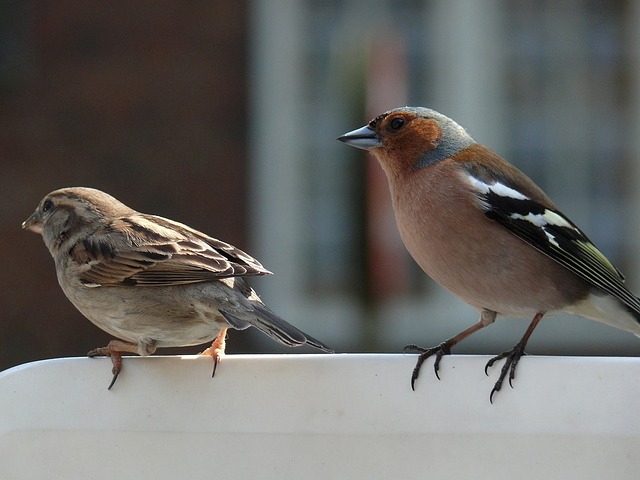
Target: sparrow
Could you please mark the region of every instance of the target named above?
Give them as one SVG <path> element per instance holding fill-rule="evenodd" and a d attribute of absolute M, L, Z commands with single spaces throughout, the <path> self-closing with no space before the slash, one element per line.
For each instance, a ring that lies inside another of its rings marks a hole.
<path fill-rule="evenodd" d="M 113 362 L 110 390 L 122 369 L 122 354 L 131 353 L 144 356 L 153 354 L 157 348 L 190 346 L 213 342 L 202 354 L 211 355 L 214 361 L 213 376 L 224 350 L 227 328 L 242 330 L 252 326 L 281 343 L 293 347 L 307 344 L 326 352 L 333 352 L 326 345 L 301 331 L 272 312 L 246 282 L 245 277 L 272 274 L 254 258 L 237 248 L 175 221 L 161 217 L 137 212 L 106 193 L 92 188 L 70 187 L 53 191 L 43 198 L 32 215 L 22 223 L 22 228 L 41 235 L 54 260 L 59 284 L 67 297 L 82 314 L 98 327 L 115 337 L 107 346 L 91 350 L 87 356 L 109 356 Z"/>
<path fill-rule="evenodd" d="M 485 367 L 485 372 L 499 360 L 506 361 L 490 394 L 490 402 L 507 376 L 512 387 L 518 362 L 532 333 L 544 315 L 565 311 L 640 335 L 640 300 L 628 289 L 620 272 L 530 178 L 487 147 L 479 144 L 455 121 L 433 110 L 422 107 L 403 107 L 388 111 L 376 117 L 367 124 L 338 138 L 347 145 L 370 151 L 377 159 L 388 179 L 397 226 L 404 244 L 415 261 L 432 279 L 481 313 L 478 322 L 431 349 L 410 345 L 405 349 L 420 352 L 410 379 L 413 390 L 424 360 L 435 354 L 434 368 L 437 378 L 440 361 L 458 343 L 479 330 L 493 323 L 498 315 L 533 318 L 524 335 L 514 347 L 492 358 Z"/>

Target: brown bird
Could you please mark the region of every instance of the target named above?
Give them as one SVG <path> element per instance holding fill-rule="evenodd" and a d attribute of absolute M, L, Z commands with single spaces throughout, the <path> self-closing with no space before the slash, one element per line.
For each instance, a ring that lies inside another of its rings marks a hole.
<path fill-rule="evenodd" d="M 230 328 L 241 330 L 253 326 L 277 341 L 289 346 L 309 345 L 327 352 L 332 352 L 327 346 L 296 328 L 272 312 L 246 282 L 243 277 L 270 274 L 258 261 L 241 250 L 180 223 L 161 217 L 137 212 L 106 193 L 92 188 L 74 187 L 53 191 L 44 197 L 33 214 L 21 226 L 41 235 L 54 260 L 59 283 L 68 298 L 84 316 L 100 328 L 117 338 L 104 347 L 91 350 L 87 356 L 111 356 L 113 377 L 109 389 L 113 386 L 122 368 L 122 353 L 152 355 L 157 348 L 189 346 L 213 341 L 212 346 L 201 353 L 211 355 L 214 361 L 213 375 L 224 351 L 226 331 Z"/>
<path fill-rule="evenodd" d="M 640 300 L 625 287 L 623 276 L 568 217 L 561 213 L 543 191 L 523 173 L 488 148 L 477 143 L 461 126 L 442 114 L 423 107 L 403 107 L 381 114 L 363 127 L 343 135 L 338 139 L 349 145 L 370 151 L 378 160 L 387 176 L 397 224 L 403 242 L 414 259 L 428 275 L 451 292 L 480 311 L 480 321 L 434 348 L 406 347 L 420 352 L 411 380 L 413 389 L 422 364 L 428 357 L 435 355 L 434 367 L 437 377 L 440 360 L 460 341 L 494 321 L 497 315 L 525 316 L 533 319 L 525 334 L 515 347 L 491 359 L 484 371 L 502 358 L 506 360 L 489 399 L 500 389 L 507 374 L 511 383 L 529 337 L 545 314 L 566 311 L 640 335 Z"/>

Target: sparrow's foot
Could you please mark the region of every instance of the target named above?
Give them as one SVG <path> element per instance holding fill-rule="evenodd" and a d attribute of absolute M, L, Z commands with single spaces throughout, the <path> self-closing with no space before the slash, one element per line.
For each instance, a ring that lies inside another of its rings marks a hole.
<path fill-rule="evenodd" d="M 436 355 L 434 363 L 434 371 L 437 378 L 440 379 L 439 374 L 439 365 L 441 360 L 444 355 L 449 355 L 451 352 L 451 344 L 448 340 L 438 345 L 438 346 L 426 349 L 415 345 L 408 345 L 404 347 L 405 352 L 412 351 L 419 353 L 417 361 L 412 373 L 411 380 L 411 387 L 415 392 L 415 382 L 419 375 L 421 367 L 425 360 L 434 355 Z"/>
<path fill-rule="evenodd" d="M 225 352 L 226 342 L 226 338 L 227 328 L 222 329 L 210 347 L 201 352 L 200 355 L 208 355 L 212 357 L 214 363 L 212 375 L 212 379 L 215 375 L 217 367 L 221 360 L 221 359 Z"/>
<path fill-rule="evenodd" d="M 513 388 L 512 382 L 515 377 L 516 368 L 520 358 L 526 354 L 524 350 L 526 343 L 521 341 L 511 349 L 501 353 L 488 361 L 485 367 L 485 374 L 488 374 L 488 369 L 494 365 L 499 360 L 505 359 L 505 362 L 500 372 L 499 377 L 490 394 L 490 402 L 493 403 L 493 397 L 495 393 L 501 390 L 504 380 L 508 376 L 509 385 Z"/>
<path fill-rule="evenodd" d="M 112 370 L 113 377 L 108 387 L 108 391 L 113 387 L 122 369 L 123 360 L 122 359 L 122 353 L 137 353 L 137 345 L 119 340 L 113 340 L 105 347 L 100 347 L 92 350 L 87 353 L 87 357 L 106 356 L 110 357 L 113 365 Z"/>

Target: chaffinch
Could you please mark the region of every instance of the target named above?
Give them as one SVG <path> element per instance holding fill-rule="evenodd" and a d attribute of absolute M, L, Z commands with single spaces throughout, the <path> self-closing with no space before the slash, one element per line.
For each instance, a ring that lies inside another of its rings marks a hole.
<path fill-rule="evenodd" d="M 391 110 L 376 117 L 365 126 L 341 136 L 339 140 L 349 145 L 370 151 L 378 160 L 387 176 L 398 228 L 404 244 L 419 266 L 434 280 L 480 312 L 480 318 L 477 323 L 435 347 L 427 349 L 411 345 L 406 348 L 420 352 L 410 380 L 413 389 L 423 362 L 433 354 L 436 377 L 442 356 L 450 353 L 452 347 L 468 336 L 494 322 L 497 315 L 534 317 L 521 340 L 512 348 L 492 358 L 487 364 L 485 371 L 499 360 L 506 359 L 490 396 L 490 402 L 508 374 L 510 386 L 515 376 L 516 367 L 531 334 L 546 313 L 566 311 L 640 335 L 640 301 L 625 285 L 623 276 L 568 217 L 561 213 L 543 191 L 523 173 L 488 148 L 479 144 L 459 125 L 449 118 L 433 110 L 420 107 L 405 107 Z"/>

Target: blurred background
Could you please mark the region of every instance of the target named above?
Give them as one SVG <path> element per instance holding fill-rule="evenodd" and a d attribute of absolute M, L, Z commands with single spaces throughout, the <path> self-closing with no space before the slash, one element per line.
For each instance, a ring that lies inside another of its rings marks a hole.
<path fill-rule="evenodd" d="M 81 316 L 58 288 L 53 262 L 40 237 L 19 229 L 45 193 L 64 186 L 92 186 L 106 191 L 136 209 L 178 220 L 248 251 L 276 274 L 252 282 L 270 307 L 292 323 L 342 352 L 400 352 L 406 343 L 433 346 L 477 321 L 477 313 L 429 280 L 412 262 L 397 236 L 383 173 L 373 159 L 334 140 L 387 109 L 408 104 L 429 106 L 457 120 L 481 143 L 486 144 L 530 175 L 626 275 L 631 289 L 640 293 L 640 19 L 640 1 L 441 0 L 378 0 L 132 1 L 59 0 L 55 2 L 5 0 L 0 3 L 0 234 L 3 267 L 0 272 L 0 369 L 37 359 L 79 355 L 108 342 L 110 337 Z M 530 354 L 639 355 L 639 338 L 587 320 L 563 315 L 544 319 L 529 343 Z M 531 319 L 499 320 L 462 343 L 454 353 L 497 353 L 514 345 Z M 312 352 L 286 349 L 254 331 L 230 332 L 227 352 Z M 166 353 L 196 353 L 195 346 Z"/>

